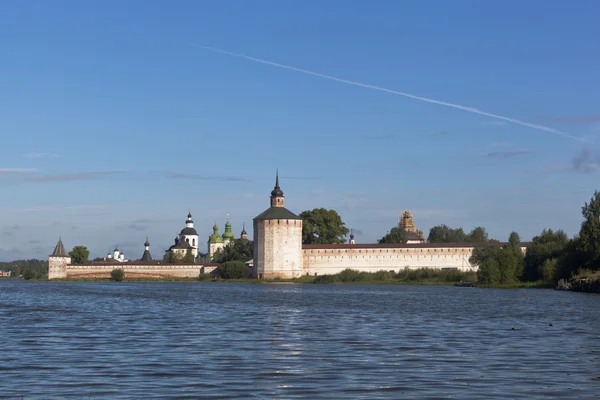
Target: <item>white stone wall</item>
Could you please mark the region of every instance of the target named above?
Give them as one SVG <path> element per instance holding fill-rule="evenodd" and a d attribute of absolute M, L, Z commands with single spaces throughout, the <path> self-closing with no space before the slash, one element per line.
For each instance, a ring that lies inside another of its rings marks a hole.
<path fill-rule="evenodd" d="M 303 249 L 303 258 L 304 274 L 317 275 L 338 273 L 347 268 L 368 272 L 375 272 L 381 270 L 393 270 L 397 272 L 407 267 L 411 269 L 424 268 L 456 268 L 463 271 L 477 270 L 477 266 L 469 264 L 469 259 L 473 252 L 473 247 L 451 247 L 445 248 L 417 247 L 402 248 L 368 247 L 362 248 L 358 246 L 351 248 Z"/>
<path fill-rule="evenodd" d="M 263 220 L 254 222 L 254 263 L 253 274 L 256 278 L 263 279 L 294 278 L 302 275 L 304 270 L 303 266 L 302 251 L 302 220 Z"/>
<path fill-rule="evenodd" d="M 58 257 L 50 256 L 48 266 L 49 264 L 48 275 L 49 280 L 54 279 L 67 278 L 67 267 L 71 262 L 71 257 Z"/>
<path fill-rule="evenodd" d="M 64 278 L 109 278 L 112 270 L 118 268 L 124 270 L 126 277 L 135 278 L 135 277 L 158 278 L 167 278 L 171 277 L 182 278 L 198 278 L 201 272 L 211 273 L 217 266 L 164 264 L 151 264 L 147 265 L 141 264 L 113 264 L 97 265 L 93 264 L 91 265 L 66 265 L 63 267 L 64 271 L 64 276 L 55 276 L 51 278 L 49 274 L 49 279 Z"/>

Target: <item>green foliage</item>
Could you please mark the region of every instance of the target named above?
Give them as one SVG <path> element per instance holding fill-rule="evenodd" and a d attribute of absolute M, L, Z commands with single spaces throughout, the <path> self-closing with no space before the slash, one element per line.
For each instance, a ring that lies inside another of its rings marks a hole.
<path fill-rule="evenodd" d="M 125 273 L 123 269 L 113 269 L 111 272 L 111 278 L 109 278 L 113 281 L 119 282 L 123 281 L 125 277 Z"/>
<path fill-rule="evenodd" d="M 472 243 L 483 243 L 491 241 L 488 237 L 487 231 L 482 227 L 476 227 L 467 235 L 462 228 L 453 229 L 445 225 L 439 225 L 431 228 L 427 240 L 430 243 L 463 243 L 467 242 Z"/>
<path fill-rule="evenodd" d="M 229 261 L 222 264 L 218 267 L 219 276 L 225 279 L 240 279 L 249 277 L 250 273 L 249 267 L 242 261 Z"/>
<path fill-rule="evenodd" d="M 520 237 L 518 233 L 514 231 L 510 233 L 508 241 L 509 245 L 514 246 L 520 246 Z"/>
<path fill-rule="evenodd" d="M 540 235 L 534 237 L 530 245 L 528 246 L 524 260 L 524 265 L 522 281 L 537 281 L 542 280 L 541 270 L 544 271 L 544 263 L 546 260 L 562 257 L 570 241 L 564 231 L 560 230 L 554 231 L 550 229 L 544 229 Z M 556 262 L 552 265 L 556 266 Z"/>
<path fill-rule="evenodd" d="M 470 263 L 478 266 L 477 277 L 479 282 L 487 285 L 494 284 L 500 284 L 504 285 L 511 284 L 518 282 L 522 273 L 524 257 L 520 247 L 520 238 L 516 232 L 511 232 L 507 246 L 501 247 L 492 245 L 475 248 L 472 255 L 469 260 Z"/>
<path fill-rule="evenodd" d="M 172 251 L 167 251 L 163 257 L 163 263 L 166 264 L 181 264 L 183 261 L 181 257 L 179 255 Z"/>
<path fill-rule="evenodd" d="M 600 193 L 596 191 L 588 204 L 587 201 L 582 208 L 582 214 L 585 219 L 581 226 L 579 237 L 581 250 L 584 252 L 587 260 L 587 264 L 593 269 L 600 269 Z"/>
<path fill-rule="evenodd" d="M 557 281 L 564 278 L 568 279 L 578 274 L 580 270 L 584 269 L 587 262 L 587 257 L 586 253 L 582 248 L 579 237 L 575 237 L 568 242 L 562 254 L 558 259 L 555 268 L 555 280 Z"/>
<path fill-rule="evenodd" d="M 477 270 L 477 278 L 479 283 L 488 284 L 494 284 L 499 283 L 500 277 L 500 271 L 499 264 L 496 258 L 490 257 L 491 258 L 484 259 Z"/>
<path fill-rule="evenodd" d="M 218 250 L 213 256 L 213 262 L 222 264 L 223 263 L 231 261 L 240 261 L 245 262 L 253 258 L 253 242 L 248 240 L 239 239 L 235 239 L 224 247 Z"/>
<path fill-rule="evenodd" d="M 207 281 L 212 279 L 211 275 L 206 273 L 200 273 L 198 279 L 201 281 Z"/>
<path fill-rule="evenodd" d="M 339 214 L 334 209 L 328 210 L 324 208 L 316 208 L 312 210 L 303 211 L 299 216 L 303 219 L 302 238 L 303 244 L 339 244 L 347 242 L 345 237 L 349 231 L 342 220 Z"/>
<path fill-rule="evenodd" d="M 39 279 L 43 276 L 42 275 L 39 271 L 29 268 L 23 269 L 22 276 L 24 280 Z"/>
<path fill-rule="evenodd" d="M 30 260 L 18 260 L 7 262 L 0 262 L 0 270 L 6 270 L 11 271 L 13 277 L 17 277 L 23 274 L 27 268 L 35 274 L 33 279 L 37 279 L 34 277 L 42 277 L 48 274 L 48 260 L 28 259 Z"/>
<path fill-rule="evenodd" d="M 378 243 L 383 244 L 389 244 L 406 243 L 406 233 L 403 228 L 397 227 L 393 227 L 385 236 L 378 240 Z"/>
<path fill-rule="evenodd" d="M 74 264 L 78 265 L 83 264 L 88 264 L 89 262 L 89 251 L 86 246 L 78 245 L 80 246 L 77 246 L 73 247 L 72 251 L 69 252 L 69 256 L 71 257 L 71 263 Z"/>
<path fill-rule="evenodd" d="M 313 283 L 323 284 L 340 283 L 353 283 L 362 282 L 413 283 L 419 282 L 420 283 L 430 282 L 437 283 L 450 283 L 464 281 L 473 281 L 477 278 L 474 272 L 466 272 L 455 270 L 445 270 L 426 268 L 412 269 L 406 268 L 398 272 L 382 270 L 374 272 L 363 272 L 350 269 L 346 269 L 336 274 L 319 275 L 314 278 Z"/>
<path fill-rule="evenodd" d="M 186 253 L 182 260 L 182 263 L 187 264 L 194 264 L 195 262 L 195 258 L 193 254 L 192 253 L 191 249 L 187 249 Z"/>

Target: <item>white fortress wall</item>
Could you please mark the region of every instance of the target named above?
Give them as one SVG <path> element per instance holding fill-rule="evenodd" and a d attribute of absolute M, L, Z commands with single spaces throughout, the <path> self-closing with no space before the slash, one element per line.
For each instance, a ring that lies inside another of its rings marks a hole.
<path fill-rule="evenodd" d="M 348 268 L 366 272 L 375 272 L 381 270 L 392 270 L 397 271 L 407 268 L 411 269 L 424 268 L 440 269 L 445 268 L 455 268 L 462 271 L 476 271 L 478 266 L 468 263 L 475 247 L 463 245 L 449 245 L 449 247 L 436 247 L 431 244 L 397 245 L 358 245 L 303 245 L 303 254 L 304 273 L 310 275 L 335 274 Z M 525 251 L 525 246 L 521 249 Z"/>
<path fill-rule="evenodd" d="M 263 279 L 294 278 L 303 275 L 304 268 L 303 268 L 302 245 L 301 241 L 302 235 L 302 220 L 276 219 L 278 220 L 267 220 L 255 221 L 255 234 L 264 239 L 255 245 L 255 265 L 257 277 Z"/>
<path fill-rule="evenodd" d="M 125 263 L 121 264 L 113 264 L 63 265 L 61 273 L 57 274 L 49 275 L 49 279 L 66 278 L 109 278 L 113 269 L 124 269 L 126 277 L 134 278 L 136 277 L 161 278 L 166 278 L 170 277 L 177 278 L 198 278 L 201 273 L 212 273 L 217 267 L 217 265 L 188 265 L 166 264 L 150 264 Z"/>

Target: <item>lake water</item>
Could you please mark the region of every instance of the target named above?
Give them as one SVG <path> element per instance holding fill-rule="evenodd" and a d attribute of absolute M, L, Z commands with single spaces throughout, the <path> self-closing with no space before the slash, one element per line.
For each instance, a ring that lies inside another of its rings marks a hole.
<path fill-rule="evenodd" d="M 600 397 L 600 359 L 600 296 L 549 290 L 510 290 L 426 286 L 358 285 L 310 285 L 211 283 L 105 283 L 0 281 L 0 398 L 37 399 L 75 398 L 79 399 L 218 398 L 259 399 L 263 398 L 466 399 L 579 399 Z"/>

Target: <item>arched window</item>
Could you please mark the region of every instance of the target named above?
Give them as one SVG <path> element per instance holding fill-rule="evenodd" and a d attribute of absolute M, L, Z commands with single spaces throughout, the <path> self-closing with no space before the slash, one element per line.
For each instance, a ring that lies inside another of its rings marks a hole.
<path fill-rule="evenodd" d="M 196 246 L 196 240 L 194 237 L 193 242 L 193 244 L 191 245 Z"/>

